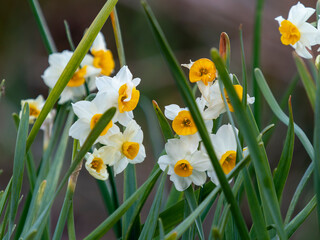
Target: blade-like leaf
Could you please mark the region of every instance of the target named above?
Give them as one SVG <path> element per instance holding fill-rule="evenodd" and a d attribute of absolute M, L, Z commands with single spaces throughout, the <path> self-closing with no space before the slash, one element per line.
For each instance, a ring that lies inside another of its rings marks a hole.
<path fill-rule="evenodd" d="M 308 70 L 301 57 L 300 57 L 295 53 L 297 52 L 293 52 L 293 56 L 299 73 L 301 79 L 303 83 L 305 89 L 312 108 L 314 111 L 315 107 L 316 91 L 316 88 L 313 80 Z"/>
<path fill-rule="evenodd" d="M 28 131 L 29 123 L 29 105 L 25 104 L 22 111 L 22 115 L 18 130 L 15 150 L 13 170 L 12 183 L 13 186 L 10 197 L 10 201 L 11 201 L 9 214 L 8 219 L 9 222 L 8 227 L 8 234 L 5 236 L 9 239 L 13 230 L 14 222 L 17 212 L 18 206 L 18 202 L 20 198 L 20 193 L 22 185 L 23 178 L 24 164 L 26 149 L 26 143 Z"/>
<path fill-rule="evenodd" d="M 159 184 L 158 189 L 156 194 L 152 205 L 150 209 L 151 209 L 146 220 L 143 228 L 139 237 L 139 240 L 150 239 L 152 239 L 157 225 L 157 222 L 160 210 L 163 193 L 164 187 L 166 181 L 168 169 L 162 173 L 162 177 Z"/>
<path fill-rule="evenodd" d="M 222 80 L 232 104 L 237 119 L 244 138 L 248 145 L 252 161 L 256 172 L 257 178 L 259 183 L 260 193 L 264 200 L 265 206 L 270 213 L 274 222 L 276 223 L 280 237 L 280 239 L 286 239 L 286 235 L 282 221 L 281 213 L 272 179 L 271 173 L 267 157 L 265 153 L 260 147 L 256 139 L 258 137 L 259 133 L 254 121 L 243 106 L 235 90 L 223 63 L 223 62 L 215 48 L 211 52 L 212 57 L 215 64 L 219 73 L 221 80 Z"/>
<path fill-rule="evenodd" d="M 51 110 L 58 99 L 60 95 L 66 86 L 76 70 L 79 66 L 85 55 L 88 51 L 94 40 L 104 24 L 111 12 L 113 8 L 117 2 L 117 0 L 108 0 L 98 14 L 86 32 L 76 49 L 67 65 L 58 80 L 56 84 L 50 93 L 37 119 L 32 128 L 27 141 L 27 150 L 29 149 L 35 138 L 43 122 L 48 114 Z"/>
<path fill-rule="evenodd" d="M 233 195 L 230 187 L 225 175 L 215 154 L 210 138 L 203 120 L 200 113 L 189 85 L 184 74 L 172 52 L 172 51 L 160 27 L 149 6 L 145 1 L 141 1 L 149 23 L 154 34 L 157 42 L 176 82 L 182 96 L 185 102 L 188 107 L 197 127 L 199 133 L 203 141 L 205 147 L 212 163 L 227 200 L 230 204 L 232 213 L 236 223 L 239 231 L 244 239 L 249 239 L 248 231 L 242 215 L 235 199 Z"/>
<path fill-rule="evenodd" d="M 46 224 L 46 220 L 48 216 L 51 206 L 54 200 L 59 193 L 70 176 L 82 160 L 87 152 L 89 151 L 96 140 L 100 135 L 103 130 L 111 120 L 115 114 L 116 108 L 112 107 L 103 114 L 98 121 L 92 130 L 77 154 L 74 160 L 61 181 L 50 201 L 34 223 L 32 227 L 29 228 L 27 232 L 21 235 L 22 239 L 23 238 L 34 236 L 37 232 L 42 226 L 44 224 Z"/>
<path fill-rule="evenodd" d="M 288 126 L 289 122 L 289 117 L 285 115 L 285 114 L 281 109 L 274 97 L 260 69 L 255 69 L 255 73 L 258 85 L 266 100 L 269 106 L 278 119 Z M 314 159 L 314 150 L 309 140 L 303 131 L 298 125 L 294 123 L 294 129 L 295 133 L 303 145 L 308 154 L 311 159 Z"/>
<path fill-rule="evenodd" d="M 192 186 L 191 186 L 184 191 L 185 197 L 186 198 L 191 212 L 195 211 L 198 205 L 196 199 Z M 195 222 L 196 224 L 197 229 L 199 236 L 200 239 L 204 239 L 204 234 L 202 226 L 202 222 L 200 217 L 198 217 Z"/>
<path fill-rule="evenodd" d="M 292 236 L 292 235 L 305 220 L 310 214 L 313 211 L 317 204 L 316 196 L 314 196 L 310 201 L 296 216 L 292 221 L 285 226 L 285 229 L 289 238 Z"/>
<path fill-rule="evenodd" d="M 11 193 L 12 181 L 12 176 L 4 192 L 2 191 L 0 202 L 0 216 L 2 216 L 2 213 L 7 202 L 8 197 Z"/>
<path fill-rule="evenodd" d="M 144 192 L 149 188 L 154 185 L 161 173 L 161 169 L 159 169 L 150 177 L 149 177 L 147 181 L 132 195 L 111 215 L 86 237 L 85 240 L 98 239 L 102 237 L 121 217 Z"/>
<path fill-rule="evenodd" d="M 152 101 L 154 109 L 158 119 L 159 124 L 161 128 L 163 135 L 166 141 L 167 140 L 175 137 L 174 136 L 174 135 L 170 126 L 170 125 L 164 115 L 159 106 L 155 100 Z"/>
<path fill-rule="evenodd" d="M 280 201 L 282 194 L 283 189 L 288 176 L 291 164 L 293 154 L 294 146 L 294 125 L 293 118 L 291 101 L 291 97 L 290 97 L 288 102 L 289 108 L 289 113 L 290 118 L 289 119 L 289 124 L 286 138 L 282 153 L 277 167 L 274 172 L 274 176 L 273 178 L 276 191 L 278 199 Z"/>

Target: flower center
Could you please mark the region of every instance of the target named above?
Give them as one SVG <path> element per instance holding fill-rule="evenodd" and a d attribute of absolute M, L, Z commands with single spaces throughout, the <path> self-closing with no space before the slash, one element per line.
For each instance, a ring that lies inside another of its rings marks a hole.
<path fill-rule="evenodd" d="M 85 82 L 85 78 L 87 66 L 84 66 L 84 67 L 75 72 L 71 79 L 69 81 L 67 85 L 69 87 L 78 87 L 84 84 Z"/>
<path fill-rule="evenodd" d="M 183 177 L 187 177 L 191 175 L 193 170 L 193 168 L 190 163 L 186 160 L 182 159 L 183 160 L 180 160 L 176 163 L 174 167 L 174 171 L 178 176 Z"/>
<path fill-rule="evenodd" d="M 136 157 L 139 151 L 139 144 L 135 142 L 124 142 L 122 146 L 122 153 L 128 158 L 132 160 Z"/>
<path fill-rule="evenodd" d="M 32 116 L 37 118 L 39 116 L 40 112 L 40 111 L 34 104 L 30 103 L 29 104 L 29 116 Z"/>
<path fill-rule="evenodd" d="M 92 169 L 93 169 L 98 173 L 100 173 L 101 169 L 102 169 L 104 164 L 102 159 L 100 158 L 95 157 L 92 161 L 90 165 Z"/>
<path fill-rule="evenodd" d="M 223 170 L 225 174 L 227 174 L 235 167 L 236 163 L 236 152 L 234 151 L 228 151 L 224 154 L 223 154 L 219 162 L 222 167 Z"/>
<path fill-rule="evenodd" d="M 280 25 L 279 30 L 282 35 L 281 38 L 281 42 L 285 45 L 289 45 L 289 44 L 293 45 L 300 40 L 301 35 L 299 30 L 294 24 L 287 20 L 283 20 Z"/>
<path fill-rule="evenodd" d="M 123 84 L 119 89 L 118 94 L 119 92 L 118 102 L 119 112 L 122 113 L 126 111 L 131 111 L 135 109 L 139 101 L 140 93 L 138 89 L 137 91 L 135 87 L 132 88 L 131 97 L 130 99 L 129 97 L 130 91 L 127 84 Z M 129 90 L 129 94 L 128 92 Z"/>
<path fill-rule="evenodd" d="M 102 69 L 101 70 L 101 74 L 108 76 L 110 76 L 113 71 L 115 67 L 115 65 L 111 51 L 109 50 L 103 51 L 105 50 L 101 50 L 97 51 L 93 50 L 90 52 L 93 54 L 94 58 L 93 63 L 94 67 Z"/>
<path fill-rule="evenodd" d="M 204 59 L 200 59 L 194 62 L 190 69 L 189 74 L 189 78 L 191 82 L 194 82 L 201 81 L 206 85 L 208 85 L 208 82 L 213 82 L 216 77 L 216 68 L 214 64 L 211 60 L 203 58 Z"/>
<path fill-rule="evenodd" d="M 243 89 L 244 88 L 240 85 L 233 85 L 236 92 L 240 100 L 241 101 L 242 101 Z M 226 99 L 230 112 L 234 112 L 234 109 L 232 105 L 229 97 L 226 90 L 224 88 L 224 92 Z M 221 97 L 223 100 L 223 97 L 221 93 Z"/>
<path fill-rule="evenodd" d="M 96 114 L 91 118 L 90 125 L 90 129 L 92 130 L 102 115 L 103 114 Z M 107 132 L 113 125 L 112 121 L 111 120 L 104 129 L 100 135 L 100 136 L 104 136 Z"/>
<path fill-rule="evenodd" d="M 181 111 L 180 111 L 176 117 L 174 119 L 172 123 L 173 130 L 179 135 L 191 135 L 197 132 L 197 129 L 192 117 L 189 111 L 185 110 Z"/>

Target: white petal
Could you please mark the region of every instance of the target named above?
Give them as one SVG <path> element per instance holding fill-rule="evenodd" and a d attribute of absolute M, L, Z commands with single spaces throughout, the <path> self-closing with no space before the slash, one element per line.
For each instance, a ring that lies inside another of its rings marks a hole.
<path fill-rule="evenodd" d="M 212 165 L 208 157 L 208 155 L 200 151 L 196 151 L 192 156 L 190 160 L 190 163 L 194 170 L 198 171 L 199 172 L 204 172 L 210 170 L 212 167 Z"/>
<path fill-rule="evenodd" d="M 85 122 L 80 119 L 79 119 L 70 127 L 69 132 L 69 136 L 70 136 L 75 139 L 78 139 L 80 143 L 80 145 L 81 147 L 89 134 L 90 130 L 90 126 Z"/>
<path fill-rule="evenodd" d="M 180 65 L 189 69 L 191 68 L 191 66 L 195 63 L 190 60 L 190 63 L 188 64 L 182 64 Z"/>
<path fill-rule="evenodd" d="M 282 16 L 279 16 L 274 19 L 277 21 L 278 21 L 280 27 L 282 21 L 285 20 Z"/>
<path fill-rule="evenodd" d="M 73 104 L 72 102 L 72 107 L 74 112 L 77 116 L 78 118 L 88 120 L 86 121 L 91 121 L 92 116 L 96 114 L 94 113 L 97 113 L 97 109 L 96 109 L 95 105 L 88 101 L 79 101 Z"/>
<path fill-rule="evenodd" d="M 103 50 L 107 50 L 106 43 L 103 35 L 100 31 L 97 36 L 92 45 L 91 50 L 92 52 L 92 50 L 96 51 Z"/>
<path fill-rule="evenodd" d="M 132 75 L 128 67 L 128 65 L 127 67 L 126 65 L 122 67 L 118 73 L 117 72 L 116 78 L 120 81 L 121 85 L 126 83 L 131 82 L 133 76 Z"/>
<path fill-rule="evenodd" d="M 104 77 L 97 77 L 96 80 L 96 85 L 98 89 L 98 90 L 103 92 L 109 90 L 113 88 L 112 82 L 112 78 L 111 78 L 107 76 L 102 76 Z"/>
<path fill-rule="evenodd" d="M 165 106 L 165 110 L 164 115 L 170 120 L 174 120 L 174 119 L 182 109 L 177 105 L 175 104 L 170 104 L 172 105 Z"/>
<path fill-rule="evenodd" d="M 135 85 L 133 86 L 138 86 L 140 84 L 141 80 L 140 78 L 134 78 L 132 81 L 132 83 Z"/>
<path fill-rule="evenodd" d="M 296 5 L 292 6 L 290 10 L 289 9 L 288 20 L 297 26 L 299 26 L 299 24 L 304 22 L 308 20 L 310 17 L 315 11 L 315 9 L 310 8 L 306 8 L 304 5 L 299 2 Z"/>
<path fill-rule="evenodd" d="M 139 145 L 139 151 L 137 155 L 133 160 L 129 160 L 130 163 L 134 164 L 143 162 L 146 156 L 144 145 L 140 144 Z"/>
<path fill-rule="evenodd" d="M 193 170 L 192 175 L 189 176 L 189 177 L 194 184 L 198 186 L 202 186 L 206 181 L 207 176 L 205 172 L 200 172 L 196 170 Z"/>
<path fill-rule="evenodd" d="M 169 169 L 168 174 L 170 175 L 174 173 L 173 166 L 174 168 L 174 164 L 171 158 L 167 155 L 162 155 L 158 160 L 158 162 L 159 166 L 162 171 L 165 171 L 166 167 L 169 166 Z M 172 173 L 169 173 L 170 172 Z"/>
<path fill-rule="evenodd" d="M 179 177 L 178 175 L 174 174 L 170 176 L 170 180 L 174 183 L 175 187 L 178 191 L 183 191 L 187 189 L 191 184 L 192 182 L 190 178 L 186 177 Z"/>
<path fill-rule="evenodd" d="M 122 158 L 118 161 L 114 163 L 113 168 L 114 166 L 114 175 L 121 173 L 127 166 L 128 164 L 129 163 L 127 158 L 125 157 Z"/>

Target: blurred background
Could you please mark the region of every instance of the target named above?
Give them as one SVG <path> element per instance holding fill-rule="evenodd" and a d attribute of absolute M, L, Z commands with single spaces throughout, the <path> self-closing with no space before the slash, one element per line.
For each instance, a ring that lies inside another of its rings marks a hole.
<path fill-rule="evenodd" d="M 29 5 L 27 1 L 3 1 L 0 10 L 0 79 L 6 79 L 5 93 L 0 102 L 0 168 L 4 171 L 0 176 L 0 189 L 4 189 L 12 174 L 16 130 L 11 116 L 13 112 L 19 113 L 21 99 L 34 98 L 41 94 L 47 98 L 48 89 L 40 77 L 48 66 L 48 56 Z M 148 0 L 180 63 L 188 63 L 190 59 L 194 61 L 202 57 L 210 58 L 209 51 L 211 47 L 219 47 L 220 32 L 227 32 L 231 41 L 231 72 L 241 77 L 239 27 L 242 23 L 244 43 L 249 79 L 252 79 L 252 46 L 255 6 L 256 0 Z M 144 131 L 147 156 L 145 162 L 137 166 L 138 184 L 144 183 L 164 146 L 164 142 L 155 119 L 151 103 L 152 99 L 156 100 L 162 109 L 167 105 L 174 103 L 184 106 L 173 79 L 158 49 L 143 12 L 139 0 L 119 0 L 117 8 L 121 26 L 127 63 L 134 76 L 142 79 L 139 89 L 143 95 L 140 102 L 140 107 L 135 110 L 136 119 Z M 281 45 L 278 24 L 274 18 L 280 15 L 287 19 L 288 9 L 298 1 L 286 1 L 268 0 L 264 5 L 261 50 L 261 68 L 276 98 L 280 99 L 296 72 L 292 54 L 292 47 Z M 63 21 L 68 20 L 74 42 L 78 43 L 105 1 L 101 0 L 59 0 L 53 1 L 41 0 L 40 4 L 59 52 L 69 48 Z M 99 194 L 95 180 L 83 169 L 80 174 L 74 199 L 75 221 L 77 238 L 82 239 L 106 218 L 107 214 Z M 310 161 L 300 142 L 296 138 L 294 155 L 288 181 L 284 189 L 282 209 L 284 216 L 294 191 Z M 300 81 L 292 96 L 294 119 L 312 141 L 313 113 Z M 278 122 L 275 133 L 267 147 L 271 168 L 275 167 L 280 157 L 286 133 L 286 127 Z M 318 239 L 316 216 L 313 212 L 291 239 Z M 108 19 L 102 30 L 109 48 L 113 53 L 116 64 L 116 72 L 120 69 L 111 24 Z M 314 192 L 311 180 L 297 206 L 296 213 L 304 206 Z M 52 227 L 56 223 L 64 196 L 63 190 L 52 211 Z M 42 150 L 41 133 L 33 147 L 35 158 L 39 163 Z M 268 125 L 272 117 L 269 107 L 264 103 L 262 128 Z M 118 191 L 122 191 L 122 173 L 116 177 Z M 315 7 L 316 0 L 300 1 L 308 7 Z M 70 164 L 70 153 L 65 160 L 65 170 Z M 146 217 L 148 212 L 147 206 L 143 211 L 142 222 Z M 115 238 L 111 230 L 105 238 L 111 239 Z M 26 183 L 22 190 L 25 195 L 29 189 Z M 243 209 L 249 218 L 248 207 L 244 204 Z M 314 14 L 311 21 L 315 21 Z M 150 198 L 147 205 L 151 204 Z M 67 239 L 66 233 L 63 239 Z"/>

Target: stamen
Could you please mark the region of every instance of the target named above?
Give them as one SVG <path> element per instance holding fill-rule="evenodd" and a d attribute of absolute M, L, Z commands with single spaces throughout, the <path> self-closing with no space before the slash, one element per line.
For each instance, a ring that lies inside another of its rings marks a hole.
<path fill-rule="evenodd" d="M 180 160 L 175 164 L 174 169 L 175 172 L 178 176 L 183 177 L 187 177 L 191 175 L 193 170 L 193 168 L 189 162 L 187 160 L 183 159 L 181 160 Z"/>

